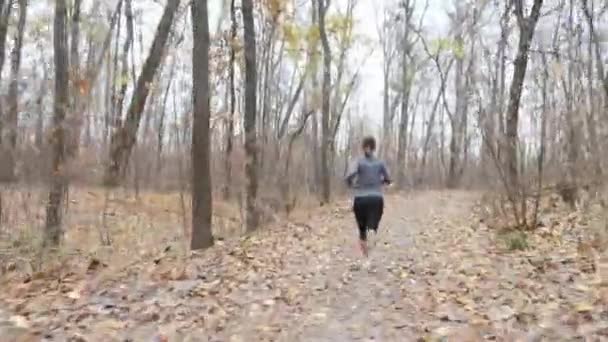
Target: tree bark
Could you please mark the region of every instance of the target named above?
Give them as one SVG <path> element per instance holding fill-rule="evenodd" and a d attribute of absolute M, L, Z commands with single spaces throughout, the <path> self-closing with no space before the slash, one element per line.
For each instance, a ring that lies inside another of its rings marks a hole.
<path fill-rule="evenodd" d="M 162 155 L 164 147 L 165 131 L 165 122 L 166 118 L 167 102 L 169 97 L 169 93 L 171 89 L 175 75 L 176 69 L 177 61 L 174 57 L 169 74 L 169 78 L 165 89 L 160 110 L 158 121 L 157 132 L 157 144 L 156 167 L 156 173 L 157 177 L 162 177 Z"/>
<path fill-rule="evenodd" d="M 331 195 L 331 176 L 329 168 L 330 158 L 329 154 L 331 134 L 330 129 L 330 120 L 331 66 L 331 51 L 326 30 L 325 19 L 326 11 L 329 6 L 329 0 L 318 0 L 318 13 L 319 28 L 323 51 L 323 74 L 322 89 L 321 124 L 322 132 L 321 155 L 322 199 L 323 204 L 329 203 Z"/>
<path fill-rule="evenodd" d="M 594 53 L 597 47 L 593 21 L 593 0 L 590 9 L 587 0 L 582 1 L 584 15 L 586 17 L 590 32 L 587 48 L 588 61 L 587 68 L 588 98 L 588 111 L 586 119 L 587 123 L 587 129 L 589 136 L 589 146 L 593 160 L 594 170 L 594 175 L 596 179 L 601 179 L 603 174 L 602 161 L 598 136 L 597 121 L 595 109 L 596 109 L 594 97 Z M 608 87 L 604 87 L 604 97 L 608 102 Z M 602 83 L 606 82 L 608 85 L 608 80 L 604 80 L 603 76 L 599 75 Z M 598 73 L 603 71 L 603 66 L 599 66 Z M 596 62 L 601 63 L 601 56 L 595 56 L 600 58 Z"/>
<path fill-rule="evenodd" d="M 59 245 L 62 234 L 61 230 L 63 198 L 67 188 L 67 181 L 64 168 L 65 160 L 65 121 L 67 109 L 69 108 L 69 69 L 67 35 L 67 17 L 66 0 L 56 0 L 55 5 L 54 32 L 55 95 L 54 104 L 53 127 L 51 138 L 51 157 L 52 161 L 51 168 L 51 182 L 47 207 L 46 212 L 46 234 L 45 243 L 52 245 Z"/>
<path fill-rule="evenodd" d="M 594 23 L 593 12 L 589 10 L 588 0 L 580 0 L 583 7 L 583 11 L 587 20 L 591 36 L 594 42 L 595 48 L 596 67 L 598 75 L 602 83 L 604 94 L 604 107 L 608 110 L 608 73 L 605 72 L 604 66 L 604 62 L 602 58 L 600 42 L 600 38 L 596 30 Z"/>
<path fill-rule="evenodd" d="M 209 61 L 209 36 L 207 0 L 194 0 L 191 5 L 193 36 L 193 67 L 192 71 L 193 83 L 192 95 L 193 101 L 192 144 L 191 152 L 192 164 L 191 186 L 192 190 L 192 225 L 191 248 L 196 249 L 208 248 L 213 245 L 213 237 L 211 228 L 212 220 L 212 194 L 210 164 L 210 129 L 209 125 L 210 117 Z"/>
<path fill-rule="evenodd" d="M 168 40 L 174 18 L 179 6 L 180 0 L 175 0 L 167 2 L 148 56 L 143 66 L 142 71 L 137 81 L 126 115 L 125 121 L 112 135 L 109 160 L 105 172 L 104 181 L 106 185 L 115 186 L 120 183 L 120 178 L 126 167 L 132 150 L 136 142 L 138 130 L 147 98 L 149 94 L 150 88 L 162 59 L 163 53 Z"/>
<path fill-rule="evenodd" d="M 519 110 L 523 86 L 529 57 L 528 56 L 531 42 L 534 36 L 535 28 L 539 18 L 543 0 L 535 0 L 531 12 L 529 16 L 525 16 L 523 12 L 523 0 L 515 0 L 515 10 L 520 31 L 517 54 L 514 63 L 514 70 L 509 95 L 509 102 L 507 112 L 505 146 L 507 178 L 509 186 L 516 186 L 519 184 L 518 171 L 518 134 Z"/>
<path fill-rule="evenodd" d="M 72 91 L 72 94 L 76 94 L 81 82 L 80 67 L 80 56 L 79 52 L 80 36 L 81 0 L 74 0 L 71 16 L 71 31 L 70 54 L 70 78 Z M 66 155 L 70 157 L 75 157 L 80 141 L 80 130 L 77 122 L 84 120 L 80 117 L 76 117 L 77 114 L 76 109 L 80 107 L 80 103 L 82 100 L 80 96 L 73 96 L 71 100 L 71 109 L 68 114 L 69 128 L 66 132 L 67 143 L 66 150 Z"/>
<path fill-rule="evenodd" d="M 40 86 L 39 91 L 36 98 L 36 114 L 37 114 L 35 130 L 35 145 L 39 152 L 42 151 L 44 142 L 43 136 L 44 132 L 44 109 L 43 102 L 47 92 L 48 71 L 45 63 L 42 63 L 43 75 Z"/>
<path fill-rule="evenodd" d="M 226 176 L 224 180 L 224 192 L 223 190 L 224 199 L 229 200 L 232 196 L 231 182 L 232 176 L 232 157 L 233 147 L 234 125 L 234 118 L 236 110 L 236 92 L 235 75 L 236 53 L 236 44 L 238 24 L 237 24 L 235 0 L 231 0 L 230 5 L 231 28 L 230 35 L 230 50 L 229 73 L 229 93 L 230 111 L 226 129 L 226 147 L 224 159 L 224 165 Z"/>
<path fill-rule="evenodd" d="M 321 182 L 320 154 L 319 137 L 319 112 L 316 110 L 312 115 L 311 129 L 312 151 L 313 176 L 312 185 L 309 184 L 311 191 L 315 193 L 318 197 L 319 193 L 320 195 L 318 186 Z M 313 107 L 317 108 L 320 93 L 318 90 L 318 78 L 319 74 L 316 61 L 316 54 L 317 46 L 311 43 L 308 47 L 308 52 L 311 63 L 312 73 L 310 89 L 310 96 Z M 318 26 L 318 8 L 316 4 L 316 0 L 312 0 L 311 13 L 311 23 Z"/>
<path fill-rule="evenodd" d="M 6 43 L 8 28 L 8 23 L 12 9 L 11 2 L 6 0 L 0 0 L 0 77 L 4 66 Z M 2 102 L 0 100 L 0 155 L 4 158 L 8 158 L 9 151 L 8 147 L 3 146 L 4 126 L 6 119 Z M 8 179 L 12 178 L 10 174 L 12 171 L 8 164 L 0 165 L 0 178 L 4 178 Z"/>
<path fill-rule="evenodd" d="M 406 164 L 407 136 L 407 130 L 409 119 L 409 108 L 410 86 L 410 81 L 411 77 L 408 62 L 408 58 L 410 51 L 410 45 L 409 36 L 410 26 L 413 9 L 409 0 L 406 0 L 404 4 L 404 21 L 402 63 L 402 82 L 403 92 L 401 100 L 401 116 L 399 125 L 398 140 L 397 163 L 397 184 L 402 190 L 406 185 Z"/>
<path fill-rule="evenodd" d="M 258 161 L 258 155 L 256 125 L 257 117 L 256 90 L 257 82 L 255 29 L 253 11 L 253 0 L 242 0 L 242 10 L 244 30 L 245 77 L 245 97 L 244 124 L 246 161 L 245 165 L 246 183 L 246 230 L 249 232 L 256 230 L 259 224 L 259 219 L 257 209 L 258 175 L 257 173 Z"/>
<path fill-rule="evenodd" d="M 7 102 L 8 102 L 7 125 L 7 140 L 8 144 L 7 163 L 7 178 L 0 177 L 0 181 L 14 181 L 16 178 L 16 158 L 17 136 L 18 123 L 19 103 L 19 78 L 24 32 L 27 14 L 27 7 L 28 5 L 26 0 L 19 0 L 18 4 L 19 10 L 19 17 L 17 26 L 17 30 L 15 34 L 13 50 L 11 54 L 11 63 L 9 88 Z"/>
<path fill-rule="evenodd" d="M 451 120 L 451 133 L 449 147 L 450 154 L 448 167 L 447 188 L 456 188 L 459 182 L 458 173 L 458 168 L 460 163 L 461 143 L 462 139 L 463 115 L 466 92 L 464 88 L 465 69 L 464 68 L 464 56 L 456 56 L 456 70 L 454 79 L 455 95 L 455 111 L 454 116 Z M 455 40 L 460 46 L 464 46 L 464 40 L 462 35 L 461 28 L 458 28 L 458 33 Z M 464 16 L 461 12 L 461 7 L 457 8 L 457 19 L 459 22 L 464 20 Z"/>

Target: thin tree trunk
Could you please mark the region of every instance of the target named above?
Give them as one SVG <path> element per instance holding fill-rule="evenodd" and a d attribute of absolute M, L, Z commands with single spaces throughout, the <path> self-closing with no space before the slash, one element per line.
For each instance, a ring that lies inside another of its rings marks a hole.
<path fill-rule="evenodd" d="M 515 186 L 519 185 L 518 172 L 518 136 L 519 110 L 521 98 L 529 56 L 529 51 L 531 42 L 534 35 L 536 24 L 539 18 L 543 0 L 535 0 L 531 12 L 529 16 L 525 16 L 523 12 L 523 0 L 515 0 L 515 11 L 518 18 L 518 23 L 520 30 L 518 49 L 514 63 L 514 70 L 509 95 L 509 102 L 507 110 L 505 149 L 506 153 L 506 166 L 508 178 L 508 185 Z"/>
<path fill-rule="evenodd" d="M 6 0 L 0 0 L 0 78 L 4 66 L 5 56 L 6 42 L 8 30 L 8 20 L 9 22 L 12 7 L 11 2 Z M 4 126 L 6 119 L 2 102 L 0 100 L 0 156 L 8 158 L 9 148 L 3 146 Z M 12 178 L 10 174 L 12 172 L 8 164 L 0 165 L 0 178 L 5 178 L 9 179 Z"/>
<path fill-rule="evenodd" d="M 28 5 L 26 0 L 19 0 L 19 18 L 14 40 L 14 44 L 11 58 L 10 81 L 8 95 L 8 102 L 7 125 L 8 130 L 7 135 L 8 147 L 7 162 L 8 168 L 7 179 L 0 178 L 0 180 L 5 180 L 14 181 L 16 177 L 16 158 L 17 136 L 18 123 L 19 103 L 19 75 L 20 71 L 22 50 L 24 31 L 26 21 Z"/>
<path fill-rule="evenodd" d="M 235 0 L 231 0 L 230 6 L 231 26 L 231 31 L 229 71 L 229 76 L 230 110 L 229 117 L 227 121 L 226 138 L 226 147 L 224 159 L 224 164 L 226 176 L 224 180 L 224 192 L 223 190 L 224 199 L 229 200 L 232 196 L 231 182 L 232 176 L 232 160 L 235 112 L 236 112 L 236 87 L 235 80 L 236 44 L 238 24 L 237 22 Z"/>
<path fill-rule="evenodd" d="M 409 71 L 408 58 L 410 46 L 409 38 L 410 22 L 412 15 L 412 8 L 409 0 L 406 0 L 404 4 L 404 28 L 403 41 L 402 64 L 402 80 L 403 94 L 401 100 L 401 116 L 399 126 L 397 160 L 397 184 L 402 190 L 406 185 L 406 162 L 407 138 L 407 130 L 409 119 L 409 108 L 410 80 L 411 76 Z"/>
<path fill-rule="evenodd" d="M 568 41 L 568 46 L 567 50 L 568 62 L 567 72 L 568 78 L 567 82 L 562 76 L 562 87 L 564 92 L 566 105 L 566 121 L 568 125 L 567 130 L 568 139 L 567 144 L 566 179 L 566 183 L 573 189 L 576 189 L 576 167 L 578 159 L 578 150 L 581 146 L 579 145 L 578 138 L 579 131 L 578 126 L 579 119 L 575 117 L 574 98 L 574 71 L 575 65 L 573 65 L 574 58 L 573 54 L 574 44 L 574 40 L 577 35 L 574 30 L 574 5 L 572 0 L 569 0 L 568 32 L 571 37 Z"/>
<path fill-rule="evenodd" d="M 168 99 L 170 90 L 172 85 L 176 69 L 177 61 L 175 58 L 172 63 L 168 81 L 167 80 L 167 84 L 160 109 L 158 125 L 157 130 L 157 146 L 156 167 L 156 171 L 157 177 L 162 177 L 162 156 L 164 145 L 164 139 L 165 123 L 167 104 Z"/>
<path fill-rule="evenodd" d="M 591 36 L 595 44 L 595 52 L 596 64 L 597 72 L 599 77 L 602 82 L 602 86 L 604 91 L 604 104 L 605 108 L 608 108 L 608 73 L 605 73 L 604 66 L 604 62 L 602 58 L 601 49 L 601 43 L 600 38 L 596 30 L 594 23 L 593 12 L 589 11 L 588 0 L 580 0 L 583 7 L 583 11 L 587 20 Z"/>
<path fill-rule="evenodd" d="M 118 185 L 121 174 L 125 169 L 132 150 L 136 142 L 138 127 L 139 127 L 145 105 L 150 89 L 149 85 L 152 83 L 162 59 L 163 53 L 168 40 L 169 35 L 175 15 L 179 7 L 180 0 L 176 0 L 167 2 L 164 12 L 157 28 L 157 32 L 148 56 L 143 67 L 132 96 L 126 115 L 125 123 L 113 133 L 110 149 L 109 163 L 106 168 L 104 180 L 107 185 Z"/>
<path fill-rule="evenodd" d="M 192 134 L 192 147 L 191 151 L 192 165 L 191 185 L 192 189 L 192 226 L 191 249 L 200 249 L 209 247 L 213 245 L 213 237 L 211 229 L 212 219 L 212 194 L 210 164 L 210 129 L 209 125 L 210 115 L 209 63 L 209 36 L 207 8 L 207 0 L 193 0 L 191 8 L 192 12 L 193 42 L 193 111 Z"/>
<path fill-rule="evenodd" d="M 245 102 L 244 119 L 245 147 L 246 159 L 245 170 L 247 187 L 246 192 L 246 231 L 250 232 L 256 230 L 259 224 L 259 219 L 257 209 L 258 175 L 257 176 L 258 156 L 256 126 L 257 116 L 256 101 L 256 87 L 257 83 L 255 27 L 253 13 L 253 0 L 242 0 L 242 10 L 244 30 L 245 77 Z"/>
<path fill-rule="evenodd" d="M 47 80 L 48 74 L 47 69 L 44 62 L 43 65 L 43 75 L 40 86 L 38 94 L 36 100 L 36 109 L 37 117 L 36 122 L 35 141 L 35 145 L 39 152 L 42 150 L 44 141 L 43 137 L 44 131 L 44 110 L 43 101 L 47 91 Z"/>
<path fill-rule="evenodd" d="M 588 112 L 586 117 L 588 134 L 589 134 L 589 143 L 588 145 L 593 159 L 594 175 L 597 180 L 601 179 L 603 173 L 602 166 L 602 158 L 600 154 L 600 150 L 597 129 L 596 125 L 598 124 L 595 111 L 594 88 L 594 48 L 595 42 L 593 34 L 590 34 L 587 46 L 588 62 L 587 76 L 588 92 Z M 593 22 L 593 17 L 592 16 L 594 4 L 592 0 L 590 11 L 584 11 L 589 14 L 592 24 Z M 583 2 L 584 9 L 588 7 L 587 3 Z M 606 97 L 608 97 L 608 93 L 606 93 Z"/>
<path fill-rule="evenodd" d="M 429 150 L 429 146 L 433 128 L 434 128 L 435 122 L 436 113 L 439 108 L 438 106 L 445 91 L 446 83 L 447 79 L 443 79 L 441 83 L 440 89 L 434 102 L 429 120 L 426 131 L 425 138 L 423 145 L 423 152 L 421 164 L 421 173 L 425 175 L 425 170 L 427 161 L 427 157 Z M 446 69 L 446 74 L 449 74 L 451 68 L 453 64 L 454 59 L 451 59 Z"/>
<path fill-rule="evenodd" d="M 61 239 L 62 209 L 63 201 L 67 188 L 67 180 L 65 176 L 64 164 L 65 160 L 65 129 L 64 124 L 66 116 L 66 112 L 69 107 L 69 70 L 67 38 L 67 19 L 66 0 L 56 0 L 55 6 L 54 33 L 55 89 L 55 96 L 52 137 L 51 144 L 52 148 L 51 183 L 46 213 L 46 234 L 45 243 L 53 245 L 58 245 Z"/>
<path fill-rule="evenodd" d="M 123 47 L 121 59 L 121 70 L 119 80 L 119 84 L 120 88 L 117 96 L 115 100 L 116 102 L 114 116 L 118 128 L 122 125 L 121 121 L 123 110 L 124 101 L 128 85 L 129 71 L 129 63 L 128 58 L 129 52 L 132 48 L 134 38 L 133 25 L 133 17 L 131 0 L 125 0 L 125 12 L 127 31 L 127 35 Z"/>
<path fill-rule="evenodd" d="M 322 132 L 321 155 L 322 196 L 322 202 L 325 204 L 329 203 L 331 195 L 331 176 L 329 168 L 330 156 L 329 157 L 330 141 L 330 113 L 331 71 L 331 52 L 328 38 L 326 30 L 325 19 L 326 11 L 329 6 L 329 0 L 318 0 L 318 12 L 319 28 L 323 50 L 323 66 L 322 99 L 321 120 Z"/>
<path fill-rule="evenodd" d="M 13 2 L 10 0 L 0 0 L 0 72 L 3 69 L 6 56 L 5 47 L 6 49 L 6 42 L 8 31 L 9 20 L 11 15 L 11 11 L 13 7 L 11 4 Z"/>
<path fill-rule="evenodd" d="M 79 52 L 80 34 L 81 0 L 74 0 L 71 16 L 71 32 L 70 55 L 70 75 L 72 94 L 76 94 L 80 84 L 80 56 Z M 66 155 L 69 157 L 74 157 L 77 152 L 77 148 L 80 144 L 80 130 L 77 122 L 84 120 L 80 117 L 76 117 L 77 113 L 75 109 L 80 108 L 80 101 L 82 100 L 80 96 L 73 96 L 71 100 L 72 101 L 71 110 L 67 119 L 69 128 L 66 132 L 67 138 Z M 82 115 L 83 113 L 78 113 Z"/>

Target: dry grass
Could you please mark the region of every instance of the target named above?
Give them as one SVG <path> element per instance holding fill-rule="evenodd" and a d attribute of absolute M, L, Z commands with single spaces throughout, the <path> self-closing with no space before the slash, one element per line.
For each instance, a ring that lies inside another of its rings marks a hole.
<path fill-rule="evenodd" d="M 101 188 L 72 188 L 68 197 L 68 204 L 64 220 L 64 242 L 59 251 L 53 251 L 53 260 L 48 260 L 49 251 L 42 250 L 42 240 L 46 192 L 43 188 L 20 188 L 18 189 L 4 189 L 4 219 L 1 226 L 0 257 L 9 268 L 18 268 L 28 272 L 34 272 L 50 267 L 53 262 L 64 257 L 95 257 L 106 263 L 117 265 L 132 261 L 165 249 L 169 246 L 185 251 L 189 240 L 190 222 L 190 198 L 186 195 L 182 196 L 178 193 L 140 192 L 138 197 L 133 193 L 122 190 L 107 191 Z M 227 238 L 239 235 L 242 227 L 238 206 L 216 200 L 214 207 L 214 235 L 219 238 Z M 104 243 L 102 236 L 109 237 L 110 245 Z"/>
<path fill-rule="evenodd" d="M 4 218 L 0 227 L 0 273 L 5 279 L 18 277 L 27 279 L 38 276 L 61 278 L 64 273 L 86 269 L 93 260 L 108 266 L 108 270 L 118 271 L 138 262 L 150 259 L 169 249 L 181 256 L 187 255 L 190 229 L 190 195 L 177 192 L 164 192 L 140 191 L 137 196 L 133 191 L 123 189 L 107 190 L 103 188 L 85 187 L 74 187 L 70 189 L 64 220 L 64 242 L 58 250 L 46 250 L 42 246 L 47 190 L 41 187 L 3 188 L 4 206 Z M 241 206 L 237 203 L 222 201 L 215 195 L 213 218 L 213 233 L 218 240 L 225 240 L 243 236 L 243 215 Z M 308 222 L 318 210 L 318 203 L 311 199 L 300 202 L 299 208 L 290 214 L 289 221 Z M 286 218 L 275 212 L 272 216 L 273 223 L 267 221 L 266 225 L 281 224 Z M 261 203 L 261 207 L 267 211 L 273 210 L 268 203 Z"/>

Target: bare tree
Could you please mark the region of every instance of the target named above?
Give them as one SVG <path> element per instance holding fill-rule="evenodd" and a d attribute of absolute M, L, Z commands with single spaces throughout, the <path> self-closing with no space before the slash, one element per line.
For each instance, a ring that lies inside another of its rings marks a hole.
<path fill-rule="evenodd" d="M 7 129 L 8 155 L 8 172 L 10 179 L 15 179 L 16 154 L 17 140 L 18 117 L 19 109 L 19 79 L 23 41 L 28 5 L 26 0 L 19 0 L 18 4 L 19 10 L 19 16 L 16 33 L 15 33 L 13 50 L 11 54 L 11 61 L 10 78 L 8 98 Z"/>
<path fill-rule="evenodd" d="M 5 0 L 0 0 L 0 73 L 3 71 L 6 54 L 6 43 L 8 30 L 8 26 L 12 8 L 13 8 L 11 1 Z M 0 155 L 8 157 L 9 149 L 3 145 L 4 125 L 6 120 L 2 101 L 0 101 Z M 12 180 L 12 174 L 13 170 L 8 163 L 0 166 L 0 180 Z M 1 204 L 0 206 L 0 215 L 1 213 Z"/>
<path fill-rule="evenodd" d="M 322 92 L 321 119 L 322 133 L 321 154 L 322 200 L 325 204 L 330 201 L 331 193 L 330 155 L 329 157 L 330 149 L 330 114 L 331 61 L 332 57 L 326 27 L 326 12 L 330 4 L 330 0 L 318 0 L 318 21 L 319 29 L 323 51 L 323 73 Z"/>
<path fill-rule="evenodd" d="M 410 70 L 411 64 L 409 63 L 411 46 L 410 37 L 411 21 L 413 16 L 414 6 L 409 0 L 403 2 L 404 13 L 403 14 L 403 27 L 401 65 L 402 78 L 401 83 L 402 88 L 401 101 L 401 116 L 399 124 L 397 156 L 397 183 L 400 188 L 404 188 L 406 184 L 406 170 L 407 133 L 407 129 L 409 121 L 409 103 L 411 91 L 411 85 L 413 78 L 413 71 Z"/>
<path fill-rule="evenodd" d="M 590 9 L 588 2 L 590 0 L 581 0 L 581 4 L 589 27 L 591 38 L 593 41 L 595 49 L 595 53 L 597 73 L 601 81 L 605 96 L 604 105 L 608 109 L 608 73 L 605 72 L 603 58 L 602 60 L 601 45 L 600 47 L 601 40 L 595 26 L 593 13 Z"/>
<path fill-rule="evenodd" d="M 232 193 L 231 189 L 232 167 L 232 161 L 231 161 L 233 149 L 234 124 L 236 108 L 236 91 L 235 78 L 236 50 L 237 48 L 236 43 L 238 26 L 237 22 L 235 0 L 231 0 L 230 5 L 230 16 L 231 20 L 230 39 L 229 45 L 230 49 L 229 72 L 229 92 L 230 112 L 227 120 L 226 139 L 226 149 L 224 158 L 225 170 L 226 174 L 224 188 L 224 198 L 228 200 L 231 198 Z"/>
<path fill-rule="evenodd" d="M 120 125 L 112 135 L 110 150 L 109 162 L 105 171 L 104 182 L 108 185 L 117 185 L 121 175 L 124 171 L 133 148 L 136 142 L 138 130 L 147 98 L 150 91 L 150 85 L 153 81 L 161 62 L 175 15 L 179 7 L 180 0 L 176 0 L 167 2 L 149 53 L 138 79 L 126 115 L 125 122 Z"/>
<path fill-rule="evenodd" d="M 245 147 L 246 159 L 245 170 L 247 182 L 246 197 L 246 209 L 247 213 L 246 224 L 246 231 L 252 231 L 258 228 L 259 222 L 257 210 L 258 175 L 257 172 L 258 156 L 256 125 L 257 118 L 256 99 L 257 72 L 256 67 L 256 52 L 255 29 L 253 13 L 253 0 L 242 0 L 242 10 L 244 30 L 245 77 L 245 100 L 244 119 Z"/>
<path fill-rule="evenodd" d="M 62 204 L 67 187 L 67 180 L 65 177 L 65 139 L 66 137 L 64 125 L 67 111 L 69 107 L 69 70 L 67 38 L 67 15 L 66 0 L 56 0 L 55 4 L 54 35 L 55 92 L 53 123 L 51 138 L 52 153 L 51 176 L 51 183 L 46 215 L 46 237 L 45 242 L 52 245 L 56 245 L 60 243 L 61 238 L 62 210 Z"/>
<path fill-rule="evenodd" d="M 520 33 L 517 53 L 514 62 L 514 67 L 513 76 L 510 88 L 507 112 L 505 139 L 506 166 L 509 184 L 516 187 L 518 183 L 518 137 L 519 109 L 525 76 L 528 63 L 530 46 L 534 35 L 536 25 L 540 16 L 543 0 L 535 0 L 529 15 L 524 14 L 524 9 L 523 0 L 513 0 L 515 12 Z"/>
<path fill-rule="evenodd" d="M 383 134 L 381 150 L 383 155 L 388 156 L 391 148 L 390 144 L 392 133 L 393 116 L 390 107 L 390 80 L 391 70 L 396 53 L 394 43 L 392 14 L 386 7 L 383 11 L 383 16 L 378 25 L 377 31 L 382 49 L 383 61 Z"/>
<path fill-rule="evenodd" d="M 193 63 L 192 67 L 193 85 L 192 93 L 193 97 L 192 146 L 191 152 L 192 164 L 192 176 L 191 180 L 192 196 L 192 228 L 191 249 L 198 249 L 210 247 L 213 243 L 213 237 L 211 229 L 212 219 L 212 196 L 210 166 L 210 130 L 209 126 L 210 114 L 209 67 L 209 38 L 207 0 L 196 0 L 191 4 L 193 36 Z"/>

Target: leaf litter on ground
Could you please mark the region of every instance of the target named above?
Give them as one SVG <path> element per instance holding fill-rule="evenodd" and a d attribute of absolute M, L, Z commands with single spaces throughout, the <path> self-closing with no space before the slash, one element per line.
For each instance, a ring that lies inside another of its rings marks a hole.
<path fill-rule="evenodd" d="M 181 341 L 202 339 L 234 341 L 257 340 L 292 340 L 371 338 L 397 341 L 406 336 L 429 340 L 441 339 L 474 341 L 487 339 L 522 340 L 537 338 L 554 341 L 577 339 L 600 340 L 608 337 L 608 285 L 601 271 L 605 255 L 589 246 L 588 213 L 544 209 L 542 227 L 528 233 L 530 247 L 520 251 L 509 251 L 502 246 L 494 229 L 482 224 L 471 212 L 476 196 L 465 193 L 438 193 L 428 192 L 407 198 L 396 196 L 390 197 L 378 248 L 373 249 L 370 269 L 355 267 L 360 259 L 355 250 L 355 232 L 347 203 L 341 203 L 332 209 L 324 209 L 305 225 L 283 220 L 260 232 L 237 240 L 228 240 L 204 252 L 181 253 L 170 247 L 116 270 L 93 257 L 58 280 L 42 276 L 16 283 L 14 277 L 0 296 L 8 312 L 0 312 L 0 331 L 10 325 L 11 333 L 28 334 L 53 340 L 70 339 L 88 341 L 156 340 Z"/>

